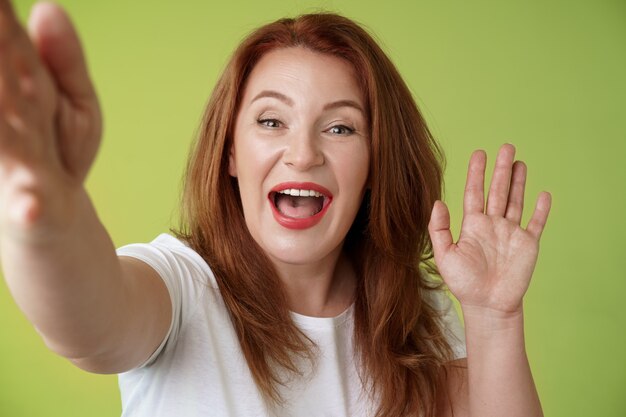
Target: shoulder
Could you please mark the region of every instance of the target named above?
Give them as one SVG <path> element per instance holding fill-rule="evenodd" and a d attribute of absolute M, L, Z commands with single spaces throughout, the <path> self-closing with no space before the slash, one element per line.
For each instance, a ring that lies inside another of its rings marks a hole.
<path fill-rule="evenodd" d="M 141 261 L 153 269 L 166 286 L 171 303 L 172 314 L 169 330 L 158 348 L 146 362 L 138 368 L 142 368 L 154 362 L 162 351 L 170 351 L 177 343 L 179 336 L 194 319 L 195 314 L 201 305 L 208 304 L 215 307 L 221 304 L 216 302 L 205 303 L 207 297 L 217 298 L 217 285 L 212 270 L 202 257 L 183 241 L 169 234 L 161 234 L 148 243 L 135 243 L 123 246 L 117 249 L 117 255 L 121 258 L 128 257 Z"/>
<path fill-rule="evenodd" d="M 174 277 L 185 280 L 189 280 L 189 284 L 197 285 L 202 284 L 216 287 L 216 283 L 213 272 L 210 267 L 202 257 L 185 242 L 169 234 L 163 233 L 158 236 L 149 243 L 136 243 L 125 245 L 117 249 L 117 255 L 132 257 L 140 260 L 146 263 L 154 269 L 161 277 L 165 281 L 169 281 Z"/>

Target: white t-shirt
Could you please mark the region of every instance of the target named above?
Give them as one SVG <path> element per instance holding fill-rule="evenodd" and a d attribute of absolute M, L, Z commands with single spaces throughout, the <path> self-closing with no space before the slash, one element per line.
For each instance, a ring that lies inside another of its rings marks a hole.
<path fill-rule="evenodd" d="M 156 270 L 166 284 L 171 298 L 173 315 L 169 331 L 161 345 L 145 363 L 136 369 L 120 374 L 119 379 L 123 410 L 122 417 L 138 417 L 273 416 L 326 416 L 372 416 L 376 407 L 363 389 L 358 375 L 352 340 L 353 328 L 353 305 L 337 317 L 329 318 L 308 317 L 292 312 L 293 321 L 320 347 L 315 367 L 302 378 L 296 378 L 280 390 L 285 402 L 278 410 L 267 408 L 253 380 L 211 269 L 200 255 L 173 236 L 162 234 L 148 244 L 134 244 L 125 246 L 117 250 L 118 255 L 133 257 L 143 261 Z M 466 357 L 463 330 L 450 299 L 441 292 L 435 301 L 435 306 L 444 312 L 443 324 L 456 358 Z"/>

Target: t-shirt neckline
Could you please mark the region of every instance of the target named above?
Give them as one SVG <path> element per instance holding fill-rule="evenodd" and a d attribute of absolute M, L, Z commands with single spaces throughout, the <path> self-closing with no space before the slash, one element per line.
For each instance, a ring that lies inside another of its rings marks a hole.
<path fill-rule="evenodd" d="M 316 317 L 303 315 L 292 311 L 290 313 L 293 320 L 299 327 L 320 329 L 337 327 L 353 317 L 354 303 L 352 303 L 348 308 L 338 315 L 334 317 Z"/>

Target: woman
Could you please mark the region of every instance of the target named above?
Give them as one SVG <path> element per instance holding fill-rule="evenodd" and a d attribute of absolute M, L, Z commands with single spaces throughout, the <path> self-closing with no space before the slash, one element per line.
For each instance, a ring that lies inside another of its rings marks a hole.
<path fill-rule="evenodd" d="M 1 143 L 3 186 L 1 250 L 4 273 L 15 298 L 51 349 L 90 372 L 119 373 L 125 415 L 402 415 L 533 416 L 542 414 L 524 350 L 521 303 L 536 261 L 538 241 L 551 205 L 548 193 L 542 193 L 527 229 L 520 228 L 525 175 L 525 164 L 514 160 L 514 147 L 504 144 L 499 153 L 485 209 L 483 188 L 486 155 L 479 150 L 470 159 L 461 236 L 456 245 L 452 240 L 447 209 L 441 201 L 441 155 L 403 82 L 390 61 L 367 34 L 350 20 L 331 14 L 307 15 L 266 25 L 249 36 L 236 51 L 209 102 L 199 139 L 188 166 L 183 227 L 174 236 L 162 235 L 149 244 L 130 245 L 115 252 L 104 227 L 99 222 L 82 184 L 100 138 L 100 114 L 76 36 L 65 14 L 56 6 L 44 4 L 34 8 L 30 23 L 34 48 L 15 20 L 7 2 L 2 2 L 4 42 Z M 432 258 L 429 232 L 436 264 L 448 287 L 461 303 L 466 325 L 467 361 L 451 305 L 422 268 Z"/>

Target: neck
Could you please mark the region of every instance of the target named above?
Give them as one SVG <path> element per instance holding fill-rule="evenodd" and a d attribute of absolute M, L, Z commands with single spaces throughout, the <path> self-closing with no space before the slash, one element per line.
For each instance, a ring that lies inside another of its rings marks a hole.
<path fill-rule="evenodd" d="M 299 314 L 315 317 L 335 317 L 347 309 L 353 303 L 356 280 L 354 269 L 350 261 L 343 252 L 337 251 L 321 261 L 311 264 L 290 264 L 274 261 L 274 265 L 283 284 L 285 289 L 290 310 Z"/>

